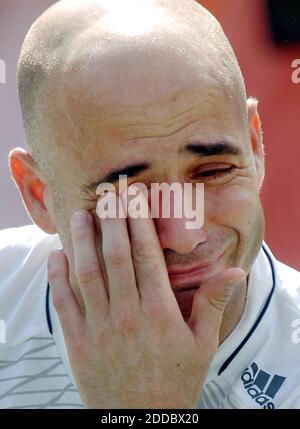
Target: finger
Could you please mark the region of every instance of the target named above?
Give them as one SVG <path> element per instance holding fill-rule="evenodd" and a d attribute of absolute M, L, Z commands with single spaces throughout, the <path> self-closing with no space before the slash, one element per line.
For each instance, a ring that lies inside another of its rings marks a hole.
<path fill-rule="evenodd" d="M 53 304 L 58 314 L 63 331 L 65 336 L 68 341 L 79 335 L 84 325 L 84 319 L 78 303 L 69 283 L 68 259 L 62 251 L 53 251 L 48 258 L 48 278 L 51 291 Z"/>
<path fill-rule="evenodd" d="M 219 343 L 219 334 L 225 308 L 236 287 L 244 282 L 246 278 L 246 273 L 241 268 L 229 268 L 215 275 L 202 285 L 196 293 L 194 297 L 192 311 L 188 324 L 192 329 L 199 344 L 206 345 L 210 344 L 214 347 L 218 347 Z"/>
<path fill-rule="evenodd" d="M 143 217 L 138 217 L 134 210 L 137 203 L 133 200 L 128 203 L 128 224 L 130 232 L 130 236 L 132 255 L 138 285 L 144 309 L 147 305 L 153 305 L 157 307 L 162 306 L 166 309 L 180 313 L 178 305 L 170 284 L 164 257 L 152 218 L 147 200 L 139 188 L 135 186 L 131 186 L 131 192 L 136 194 L 139 201 L 140 212 L 143 213 Z M 122 193 L 122 198 L 124 202 L 126 197 L 125 193 Z"/>
<path fill-rule="evenodd" d="M 109 294 L 110 298 L 110 310 L 115 316 L 119 313 L 128 314 L 137 310 L 139 306 L 140 302 L 139 292 L 137 288 L 134 269 L 132 259 L 131 250 L 127 227 L 123 207 L 121 201 L 119 207 L 123 212 L 119 215 L 102 218 L 100 223 L 102 235 L 102 247 L 103 257 L 107 273 Z M 104 197 L 109 205 L 116 207 L 116 198 L 120 199 L 115 193 L 109 192 Z"/>
<path fill-rule="evenodd" d="M 80 210 L 73 214 L 71 221 L 71 230 L 74 253 L 75 270 L 79 284 L 80 290 L 82 294 L 87 315 L 99 317 L 103 320 L 106 318 L 108 310 L 108 298 L 96 249 L 96 240 L 93 219 L 90 213 L 84 210 Z"/>

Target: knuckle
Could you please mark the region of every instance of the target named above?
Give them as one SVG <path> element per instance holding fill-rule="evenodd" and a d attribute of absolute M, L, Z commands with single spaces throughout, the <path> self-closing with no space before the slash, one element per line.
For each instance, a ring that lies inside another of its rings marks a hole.
<path fill-rule="evenodd" d="M 155 256 L 154 247 L 150 245 L 150 243 L 144 240 L 135 240 L 132 244 L 135 260 L 138 264 L 138 262 L 143 262 L 146 260 L 150 260 Z"/>
<path fill-rule="evenodd" d="M 174 334 L 174 325 L 175 321 L 173 316 L 168 310 L 161 306 L 155 305 L 147 305 L 144 309 L 144 314 L 148 325 L 151 326 L 151 330 L 159 337 L 156 338 L 164 338 L 166 339 L 168 335 L 173 332 Z"/>
<path fill-rule="evenodd" d="M 78 357 L 83 357 L 86 353 L 86 348 L 84 343 L 81 337 L 77 336 L 77 337 L 72 339 L 72 350 L 74 355 Z"/>
<path fill-rule="evenodd" d="M 144 307 L 144 311 L 146 318 L 156 323 L 162 323 L 168 320 L 168 310 L 167 308 L 156 301 L 151 302 L 149 299 L 148 302 Z"/>
<path fill-rule="evenodd" d="M 100 266 L 98 265 L 93 264 L 91 265 L 87 265 L 81 268 L 78 273 L 78 280 L 79 280 L 81 284 L 85 284 L 90 283 L 98 279 L 99 279 L 101 273 L 100 270 Z"/>
<path fill-rule="evenodd" d="M 128 263 L 128 256 L 129 252 L 124 248 L 121 245 L 119 248 L 110 246 L 105 249 L 104 248 L 103 254 L 104 258 L 109 264 L 110 265 L 118 267 L 118 266 L 127 265 Z"/>
<path fill-rule="evenodd" d="M 224 311 L 226 305 L 226 301 L 224 298 L 218 297 L 212 297 L 209 295 L 208 294 L 207 298 L 211 306 L 216 310 L 221 313 Z"/>
<path fill-rule="evenodd" d="M 58 313 L 62 313 L 63 312 L 67 309 L 69 305 L 68 301 L 64 295 L 62 294 L 53 294 L 52 298 L 53 300 L 53 304 Z"/>
<path fill-rule="evenodd" d="M 138 323 L 137 316 L 132 312 L 128 311 L 119 315 L 115 323 L 115 326 L 118 331 L 123 333 L 124 334 L 134 334 L 137 332 L 138 328 Z"/>
<path fill-rule="evenodd" d="M 106 328 L 102 329 L 101 328 L 98 332 L 97 330 L 96 340 L 96 344 L 99 345 L 99 344 L 104 348 L 102 349 L 107 350 L 111 345 L 112 339 L 112 335 L 110 330 Z"/>

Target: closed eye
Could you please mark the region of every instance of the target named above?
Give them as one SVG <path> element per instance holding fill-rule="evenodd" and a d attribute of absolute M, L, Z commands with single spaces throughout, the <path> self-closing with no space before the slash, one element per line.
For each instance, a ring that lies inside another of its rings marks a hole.
<path fill-rule="evenodd" d="M 213 168 L 200 171 L 199 171 L 193 176 L 194 180 L 206 180 L 204 181 L 211 180 L 216 180 L 230 174 L 235 170 L 235 166 L 231 166 L 226 168 L 224 167 Z"/>

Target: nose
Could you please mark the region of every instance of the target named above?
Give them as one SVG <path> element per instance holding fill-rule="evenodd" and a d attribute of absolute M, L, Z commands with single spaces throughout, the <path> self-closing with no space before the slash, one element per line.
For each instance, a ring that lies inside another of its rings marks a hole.
<path fill-rule="evenodd" d="M 208 235 L 206 230 L 204 227 L 197 229 L 186 229 L 186 219 L 182 218 L 183 219 L 171 218 L 169 219 L 161 218 L 156 220 L 156 227 L 161 246 L 163 250 L 169 249 L 174 251 L 180 254 L 188 254 L 192 252 L 198 244 L 203 243 L 207 240 Z"/>

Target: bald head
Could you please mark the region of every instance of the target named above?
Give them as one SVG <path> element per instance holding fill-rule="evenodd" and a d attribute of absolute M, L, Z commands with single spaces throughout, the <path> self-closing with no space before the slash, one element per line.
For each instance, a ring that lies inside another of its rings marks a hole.
<path fill-rule="evenodd" d="M 128 115 L 128 123 L 132 122 L 132 112 L 136 122 L 142 121 L 148 105 L 152 108 L 152 122 L 157 121 L 156 114 L 161 118 L 164 101 L 167 111 L 170 100 L 180 100 L 180 94 L 185 91 L 192 96 L 195 90 L 192 82 L 199 79 L 199 91 L 203 82 L 210 83 L 212 87 L 219 87 L 230 97 L 235 99 L 234 107 L 246 113 L 246 99 L 244 85 L 239 67 L 230 45 L 216 19 L 206 10 L 193 0 L 92 0 L 64 0 L 57 3 L 44 13 L 32 26 L 23 45 L 18 66 L 18 86 L 27 140 L 33 156 L 42 170 L 51 178 L 54 166 L 62 156 L 61 151 L 73 151 L 78 156 L 82 156 L 82 142 L 77 141 L 84 135 L 87 145 L 89 137 L 85 134 L 85 108 L 80 111 L 81 125 L 78 121 L 78 107 L 84 100 L 93 106 L 93 111 L 100 113 L 95 119 L 105 127 L 109 118 L 112 126 L 119 121 L 119 115 Z M 137 92 L 134 103 L 132 99 L 133 92 Z"/>
<path fill-rule="evenodd" d="M 195 261 L 209 261 L 213 255 L 224 255 L 220 263 L 224 267 L 240 266 L 247 272 L 259 249 L 263 233 L 263 218 L 259 195 L 264 173 L 263 152 L 256 105 L 247 101 L 242 75 L 231 46 L 215 18 L 194 0 L 62 0 L 44 13 L 31 28 L 23 45 L 18 68 L 19 92 L 27 138 L 31 153 L 14 150 L 10 157 L 12 171 L 27 207 L 35 222 L 47 232 L 58 233 L 64 250 L 74 272 L 73 245 L 70 228 L 70 218 L 77 209 L 85 209 L 94 215 L 96 231 L 97 251 L 101 259 L 101 230 L 96 212 L 97 198 L 97 185 L 106 181 L 116 181 L 120 174 L 128 176 L 128 184 L 141 182 L 150 187 L 152 183 L 194 183 L 202 182 L 206 185 L 205 202 L 205 228 L 187 232 L 184 219 L 157 219 L 155 226 L 168 264 L 194 265 Z M 180 306 L 183 314 L 189 314 L 192 302 L 183 298 Z"/>

